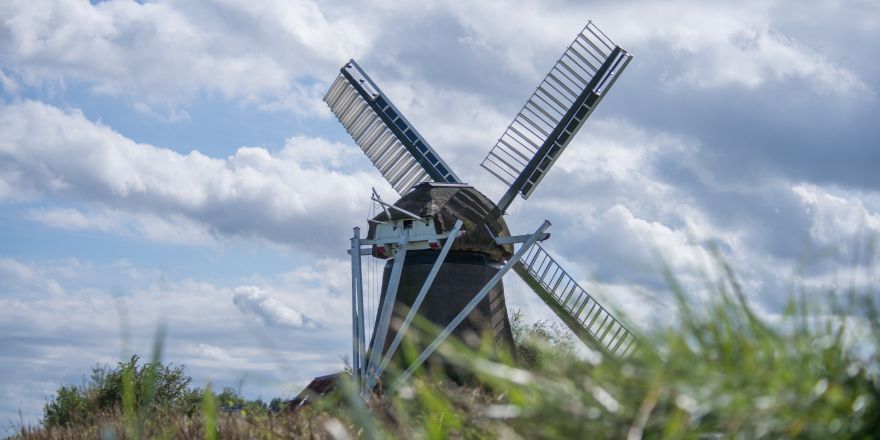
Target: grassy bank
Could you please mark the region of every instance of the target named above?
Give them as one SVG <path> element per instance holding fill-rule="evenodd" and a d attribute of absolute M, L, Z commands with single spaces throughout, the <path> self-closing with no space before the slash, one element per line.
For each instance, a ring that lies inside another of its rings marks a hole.
<path fill-rule="evenodd" d="M 548 325 L 516 325 L 518 360 L 495 356 L 489 339 L 476 351 L 459 344 L 446 344 L 440 352 L 446 361 L 471 374 L 481 386 L 464 386 L 450 382 L 437 372 L 417 376 L 396 395 L 360 399 L 349 382 L 341 382 L 337 394 L 297 412 L 273 412 L 267 407 L 227 413 L 219 394 L 203 389 L 180 402 L 161 396 L 157 370 L 123 366 L 119 375 L 120 399 L 100 410 L 62 423 L 52 422 L 49 402 L 45 427 L 22 428 L 20 439 L 91 438 L 515 438 L 695 438 L 880 438 L 880 381 L 878 375 L 880 340 L 880 313 L 873 292 L 827 290 L 820 301 L 793 297 L 781 318 L 769 322 L 751 310 L 732 275 L 715 284 L 712 301 L 693 305 L 672 275 L 667 276 L 679 319 L 666 327 L 639 336 L 643 349 L 637 357 L 622 360 L 604 356 L 578 356 L 566 334 Z M 430 334 L 424 327 L 412 334 Z"/>

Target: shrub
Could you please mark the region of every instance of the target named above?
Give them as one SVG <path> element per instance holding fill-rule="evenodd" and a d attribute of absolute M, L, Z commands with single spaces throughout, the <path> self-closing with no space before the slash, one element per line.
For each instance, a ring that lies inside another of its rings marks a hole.
<path fill-rule="evenodd" d="M 91 377 L 83 386 L 62 385 L 57 391 L 55 397 L 44 405 L 44 413 L 43 424 L 48 427 L 93 423 L 96 414 L 115 411 L 122 406 L 127 382 L 133 392 L 133 406 L 138 409 L 149 407 L 150 411 L 159 410 L 191 415 L 198 409 L 201 401 L 201 390 L 189 388 L 193 379 L 184 373 L 184 365 L 167 365 L 157 362 L 152 362 L 138 365 L 139 357 L 134 355 L 127 363 L 119 362 L 115 368 L 104 366 L 93 367 Z"/>
<path fill-rule="evenodd" d="M 548 361 L 569 360 L 574 357 L 576 342 L 572 333 L 557 323 L 540 320 L 528 325 L 524 313 L 517 308 L 511 315 L 510 321 L 514 342 L 514 349 L 517 360 L 526 367 L 538 367 Z"/>

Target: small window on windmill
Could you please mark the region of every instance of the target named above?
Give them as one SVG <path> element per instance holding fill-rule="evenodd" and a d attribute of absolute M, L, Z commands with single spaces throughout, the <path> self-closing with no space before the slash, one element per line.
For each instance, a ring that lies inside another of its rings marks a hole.
<path fill-rule="evenodd" d="M 413 220 L 404 220 L 403 223 L 403 228 L 406 229 L 412 229 L 413 224 Z"/>

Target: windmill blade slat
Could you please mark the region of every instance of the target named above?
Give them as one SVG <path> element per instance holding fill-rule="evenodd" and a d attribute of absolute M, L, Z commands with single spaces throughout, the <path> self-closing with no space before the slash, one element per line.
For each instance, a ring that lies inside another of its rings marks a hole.
<path fill-rule="evenodd" d="M 610 40 L 598 27 L 594 26 L 590 27 L 588 23 L 587 31 L 591 33 L 597 39 L 594 41 L 597 41 L 604 45 L 609 51 L 613 51 L 615 45 Z M 599 34 L 595 33 L 598 32 Z"/>
<path fill-rule="evenodd" d="M 399 161 L 404 155 L 408 154 L 405 149 L 400 146 L 396 153 L 387 163 L 384 169 L 384 173 L 391 179 L 403 183 L 399 178 L 401 173 L 406 165 L 410 165 L 410 163 Z"/>
<path fill-rule="evenodd" d="M 420 166 L 416 163 L 407 163 L 399 163 L 396 170 L 394 170 L 395 174 L 395 178 L 400 180 L 402 182 L 408 182 L 409 178 L 411 177 L 411 173 L 415 170 L 417 171 Z"/>
<path fill-rule="evenodd" d="M 412 172 L 417 172 L 420 168 L 419 163 L 403 162 L 398 162 L 393 171 L 394 178 L 404 184 L 408 183 L 412 178 Z"/>
<path fill-rule="evenodd" d="M 365 111 L 369 110 L 369 107 L 366 103 L 355 101 L 346 111 L 344 114 L 340 115 L 340 122 L 346 127 L 352 127 L 357 119 L 364 114 Z"/>
<path fill-rule="evenodd" d="M 550 130 L 553 130 L 553 125 L 548 124 L 536 113 L 530 110 L 531 117 L 528 116 L 524 110 L 523 113 L 523 118 L 530 124 L 539 130 L 543 136 L 550 136 Z"/>
<path fill-rule="evenodd" d="M 407 156 L 407 152 L 397 140 L 394 140 L 388 149 L 388 153 L 379 160 L 376 164 L 382 174 L 392 180 L 394 176 L 390 175 L 395 167 L 401 159 L 405 159 Z"/>
<path fill-rule="evenodd" d="M 589 79 L 584 79 L 583 75 L 577 71 L 584 68 L 574 63 L 575 67 L 573 67 L 566 62 L 566 58 L 564 55 L 558 62 L 559 67 L 560 66 L 564 68 L 562 70 L 567 78 L 580 89 L 587 86 L 589 83 Z M 574 59 L 569 57 L 570 61 Z M 591 77 L 588 74 L 587 78 Z"/>
<path fill-rule="evenodd" d="M 576 72 L 577 71 L 562 60 L 566 57 L 563 57 L 559 62 L 560 65 L 564 67 L 566 71 L 576 78 L 579 83 L 585 85 L 589 83 L 589 81 L 583 78 L 580 73 Z"/>
<path fill-rule="evenodd" d="M 521 117 L 523 124 L 522 126 L 531 134 L 530 139 L 535 140 L 539 140 L 544 138 L 550 134 L 545 131 L 537 124 L 529 118 L 523 113 Z"/>
<path fill-rule="evenodd" d="M 376 160 L 382 156 L 393 143 L 394 139 L 393 134 L 381 123 L 377 122 L 376 125 L 380 128 L 378 130 L 372 139 L 367 139 L 363 142 L 369 146 L 363 152 L 375 163 Z"/>
<path fill-rule="evenodd" d="M 581 287 L 540 245 L 536 244 L 520 261 L 514 268 L 515 271 L 576 335 L 589 346 L 599 348 L 603 351 L 617 357 L 625 357 L 630 353 L 637 343 L 635 338 L 622 322 L 616 318 Z M 628 341 L 624 346 L 623 341 Z"/>
<path fill-rule="evenodd" d="M 573 47 L 573 51 L 566 52 L 561 59 L 569 58 L 569 62 L 565 64 L 570 68 L 577 70 L 580 70 L 579 76 L 583 78 L 590 78 L 597 70 L 593 65 L 585 60 L 577 51 L 577 49 Z M 582 80 L 586 83 L 590 82 L 587 80 Z"/>
<path fill-rule="evenodd" d="M 343 109 L 337 114 L 337 118 L 341 120 L 349 114 L 353 110 L 357 108 L 356 103 L 357 95 L 351 90 L 346 90 L 338 100 L 336 105 Z"/>
<path fill-rule="evenodd" d="M 413 126 L 370 79 L 362 69 L 352 60 L 340 69 L 340 73 L 323 99 L 357 144 L 399 194 L 406 195 L 414 184 L 429 181 L 460 183 L 460 179 L 429 145 Z"/>
<path fill-rule="evenodd" d="M 508 139 L 512 140 L 517 143 L 519 147 L 514 146 L 514 151 L 522 154 L 522 151 L 533 153 L 538 147 L 524 134 L 514 126 L 511 126 L 506 136 Z M 529 158 L 528 156 L 525 157 Z"/>
<path fill-rule="evenodd" d="M 376 151 L 375 160 L 375 165 L 384 175 L 387 174 L 391 166 L 406 154 L 405 150 L 399 142 L 390 132 Z"/>
<path fill-rule="evenodd" d="M 578 95 L 577 93 L 573 91 L 571 87 L 562 79 L 560 79 L 560 75 L 555 75 L 552 71 L 547 77 L 555 81 L 556 85 L 562 88 L 569 97 L 568 99 L 577 99 Z M 554 70 L 558 70 L 555 68 L 554 66 Z"/>
<path fill-rule="evenodd" d="M 511 145 L 503 138 L 499 141 L 503 143 L 509 148 L 503 152 L 507 156 L 512 158 L 523 165 L 527 164 L 530 158 L 524 154 L 517 148 Z M 517 175 L 511 174 L 511 176 L 515 179 Z M 516 153 L 516 156 L 509 153 Z"/>
<path fill-rule="evenodd" d="M 558 124 L 559 120 L 565 116 L 566 105 L 559 101 L 553 94 L 549 93 L 546 89 L 542 87 L 537 90 L 534 96 L 538 98 L 547 104 L 547 106 L 542 108 L 551 109 L 560 116 L 556 119 Z M 549 98 L 552 102 L 552 105 L 551 103 L 545 98 Z M 543 85 L 547 83 L 546 80 L 541 84 Z"/>
<path fill-rule="evenodd" d="M 515 180 L 516 176 L 512 175 L 509 175 L 509 177 L 505 177 L 500 175 L 496 173 L 495 169 L 501 169 L 496 167 L 496 168 L 487 170 L 493 175 L 500 180 L 506 183 L 510 184 Z"/>
<path fill-rule="evenodd" d="M 565 113 L 573 102 L 571 96 L 561 89 L 560 81 L 554 76 L 548 74 L 542 84 L 549 86 L 541 91 L 545 91 L 553 96 L 562 104 L 563 110 L 563 118 Z"/>
<path fill-rule="evenodd" d="M 592 305 L 588 299 L 581 307 L 576 315 L 581 322 L 585 322 L 588 320 L 590 320 L 590 326 L 598 318 L 599 314 L 593 315 L 593 311 L 600 311 L 600 309 L 597 309 L 598 303 L 592 300 Z M 587 305 L 591 305 L 586 314 L 581 318 L 581 312 L 585 309 Z M 589 319 L 593 316 L 592 320 Z"/>
<path fill-rule="evenodd" d="M 371 143 L 374 137 L 381 135 L 384 128 L 383 125 L 372 118 L 368 118 L 368 121 L 365 126 L 361 131 L 352 133 L 352 136 L 356 143 Z"/>
<path fill-rule="evenodd" d="M 352 139 L 358 139 L 362 136 L 365 131 L 373 125 L 374 119 L 369 117 L 370 116 L 366 114 L 362 114 L 361 117 L 357 118 L 352 125 L 351 134 Z"/>
<path fill-rule="evenodd" d="M 611 339 L 611 342 L 613 345 L 611 349 L 616 351 L 621 341 L 622 343 L 622 338 L 618 338 L 623 330 L 623 326 L 618 326 L 618 329 L 614 334 Z"/>
<path fill-rule="evenodd" d="M 335 105 L 342 93 L 345 89 L 345 82 L 334 81 L 324 98 L 325 102 L 329 105 Z"/>
<path fill-rule="evenodd" d="M 377 169 L 384 173 L 383 169 L 385 160 L 386 161 L 389 157 L 398 151 L 395 149 L 396 141 L 393 135 L 386 130 L 373 146 L 368 149 L 367 155 L 373 162 Z"/>
<path fill-rule="evenodd" d="M 414 170 L 408 178 L 407 176 L 408 182 L 407 184 L 410 188 L 423 182 L 429 181 L 429 178 L 424 177 L 418 170 Z"/>
<path fill-rule="evenodd" d="M 548 126 L 552 127 L 558 124 L 560 120 L 555 116 L 548 113 L 547 109 L 543 108 L 531 99 L 527 103 L 527 108 L 533 113 L 537 115 L 544 115 L 540 117 Z M 535 98 L 544 101 L 543 98 L 536 95 Z M 530 103 L 532 107 L 528 107 Z"/>
<path fill-rule="evenodd" d="M 538 86 L 480 165 L 496 176 L 512 175 L 517 176 L 513 182 L 500 177 L 510 188 L 496 205 L 504 212 L 517 194 L 528 198 L 590 115 L 633 57 L 610 40 L 591 21 L 576 37 Z M 498 158 L 527 155 L 528 162 L 521 166 Z M 524 148 L 503 141 L 513 139 Z M 553 113 L 561 115 L 553 118 Z"/>
<path fill-rule="evenodd" d="M 581 52 L 582 49 L 587 55 L 587 56 L 591 56 L 587 48 L 581 44 L 578 40 L 575 40 L 575 44 L 572 47 L 572 51 L 569 53 L 576 56 L 580 62 L 580 63 L 591 74 L 595 74 L 598 70 L 598 69 L 593 63 L 584 56 Z M 578 49 L 579 46 L 581 49 Z"/>
<path fill-rule="evenodd" d="M 599 48 L 585 36 L 584 37 L 582 33 L 576 41 L 581 48 L 601 66 L 607 54 Z"/>

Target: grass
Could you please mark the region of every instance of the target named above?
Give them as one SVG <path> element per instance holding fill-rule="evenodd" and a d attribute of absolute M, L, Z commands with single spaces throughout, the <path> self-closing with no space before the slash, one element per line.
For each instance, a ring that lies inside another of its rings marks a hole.
<path fill-rule="evenodd" d="M 628 439 L 651 438 L 688 439 L 729 438 L 880 438 L 880 317 L 874 292 L 827 290 L 824 301 L 809 302 L 804 295 L 793 296 L 782 318 L 771 323 L 753 312 L 732 272 L 722 263 L 726 277 L 712 284 L 713 300 L 695 305 L 673 275 L 666 273 L 679 318 L 676 324 L 639 336 L 643 347 L 638 357 L 620 360 L 605 356 L 577 357 L 564 334 L 545 325 L 516 327 L 520 361 L 496 352 L 488 338 L 475 350 L 459 342 L 444 344 L 439 352 L 444 361 L 467 373 L 479 386 L 452 383 L 436 368 L 423 371 L 395 396 L 376 396 L 362 401 L 349 381 L 342 381 L 336 394 L 295 413 L 253 412 L 245 415 L 220 413 L 214 392 L 203 393 L 200 410 L 189 416 L 155 409 L 149 385 L 138 393 L 132 385 L 124 389 L 122 407 L 94 416 L 91 423 L 50 428 L 22 428 L 19 439 L 92 438 L 200 438 L 217 439 L 272 438 L 600 438 Z M 414 339 L 430 337 L 434 330 L 418 325 L 411 331 Z"/>

